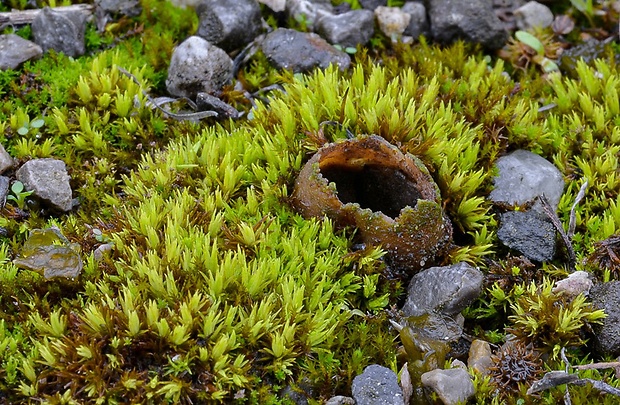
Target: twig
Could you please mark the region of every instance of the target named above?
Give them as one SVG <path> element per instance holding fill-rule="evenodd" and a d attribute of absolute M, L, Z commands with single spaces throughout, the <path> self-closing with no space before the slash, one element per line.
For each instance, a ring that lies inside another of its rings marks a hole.
<path fill-rule="evenodd" d="M 543 194 L 537 197 L 541 203 L 541 206 L 544 212 L 548 217 L 560 235 L 563 241 L 567 251 L 570 271 L 575 271 L 576 257 L 575 252 L 573 248 L 571 240 L 568 237 L 557 215 L 551 206 L 548 200 Z"/>
<path fill-rule="evenodd" d="M 579 386 L 583 386 L 590 384 L 596 389 L 602 392 L 613 395 L 620 396 L 620 389 L 614 387 L 602 381 L 586 378 L 581 379 L 577 374 L 569 374 L 568 371 L 571 366 L 565 355 L 564 348 L 561 349 L 561 357 L 566 366 L 566 371 L 552 371 L 548 372 L 539 380 L 534 382 L 527 391 L 527 395 L 529 395 L 565 384 L 574 384 Z M 573 368 L 580 370 L 584 369 L 601 368 L 606 368 L 613 367 L 620 364 L 620 362 L 613 362 L 609 363 L 598 363 L 589 365 L 573 366 Z M 569 394 L 568 387 L 566 387 L 565 402 L 566 405 L 571 405 L 571 400 Z M 604 365 L 607 367 L 597 367 Z"/>
<path fill-rule="evenodd" d="M 149 102 L 166 115 L 178 120 L 199 120 L 208 117 L 216 116 L 219 114 L 214 111 L 204 111 L 192 113 L 177 114 L 166 110 L 160 106 L 156 100 L 149 95 L 146 91 L 142 90 L 142 92 L 147 98 Z M 138 79 L 132 74 L 123 68 L 117 66 L 118 70 L 125 75 L 132 79 L 138 86 L 142 87 L 142 86 Z"/>
<path fill-rule="evenodd" d="M 0 30 L 13 25 L 24 25 L 31 24 L 36 17 L 41 11 L 43 9 L 33 9 L 31 10 L 17 10 L 9 12 L 0 12 Z M 95 6 L 91 4 L 78 4 L 74 5 L 57 7 L 52 8 L 52 10 L 62 13 L 81 12 L 90 15 L 94 12 Z"/>
<path fill-rule="evenodd" d="M 570 240 L 572 240 L 574 235 L 576 224 L 576 208 L 580 201 L 584 198 L 588 186 L 588 182 L 586 178 L 579 191 L 571 208 L 570 212 L 569 229 L 567 235 Z"/>

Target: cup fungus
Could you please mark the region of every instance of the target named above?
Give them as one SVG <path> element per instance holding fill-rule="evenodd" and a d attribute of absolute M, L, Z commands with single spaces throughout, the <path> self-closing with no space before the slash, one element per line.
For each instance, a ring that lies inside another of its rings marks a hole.
<path fill-rule="evenodd" d="M 446 251 L 451 241 L 452 227 L 448 219 L 444 216 L 440 203 L 439 190 L 422 161 L 409 154 L 404 154 L 397 148 L 379 136 L 371 135 L 324 145 L 303 167 L 296 181 L 292 197 L 294 207 L 306 218 L 327 216 L 338 226 L 355 226 L 362 243 L 375 246 L 380 245 L 387 252 L 386 259 L 391 268 L 396 271 L 411 274 L 436 263 Z"/>

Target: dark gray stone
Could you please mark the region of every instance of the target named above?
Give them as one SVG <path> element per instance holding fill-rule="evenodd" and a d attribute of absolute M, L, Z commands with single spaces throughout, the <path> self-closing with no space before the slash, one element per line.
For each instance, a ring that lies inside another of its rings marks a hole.
<path fill-rule="evenodd" d="M 404 401 L 402 391 L 398 383 L 396 374 L 391 370 L 385 367 L 378 365 L 371 365 L 366 367 L 363 373 L 355 377 L 352 384 L 352 395 L 357 405 L 403 405 Z"/>
<path fill-rule="evenodd" d="M 72 191 L 69 183 L 70 179 L 64 161 L 48 158 L 43 159 L 36 159 L 26 162 L 16 173 L 16 178 L 23 183 L 26 190 L 33 191 L 33 196 L 39 199 L 53 210 L 67 212 L 72 209 Z"/>
<path fill-rule="evenodd" d="M 482 290 L 483 276 L 481 271 L 465 262 L 461 262 L 450 266 L 429 268 L 418 273 L 411 279 L 408 289 L 408 297 L 402 309 L 404 316 L 419 316 L 433 312 L 439 312 L 451 316 L 457 315 L 479 296 Z"/>
<path fill-rule="evenodd" d="M 130 17 L 134 17 L 140 15 L 142 8 L 139 0 L 96 0 L 95 5 L 99 8 L 105 13 L 122 15 Z"/>
<path fill-rule="evenodd" d="M 480 44 L 486 48 L 493 50 L 501 48 L 506 42 L 508 38 L 508 34 L 504 29 L 502 24 L 495 14 L 490 0 L 427 0 L 426 4 L 429 16 L 432 36 L 436 41 L 444 44 L 453 42 L 458 39 Z"/>
<path fill-rule="evenodd" d="M 602 355 L 613 357 L 620 355 L 620 281 L 612 281 L 600 284 L 593 287 L 590 291 L 590 295 L 593 307 L 597 309 L 602 309 L 608 316 L 603 319 L 601 324 L 592 324 L 594 335 L 593 343 L 596 349 Z"/>
<path fill-rule="evenodd" d="M 498 170 L 498 174 L 494 181 L 494 187 L 488 198 L 495 203 L 502 203 L 512 205 L 521 205 L 535 200 L 532 209 L 543 213 L 540 202 L 535 198 L 541 195 L 545 195 L 554 211 L 558 206 L 564 188 L 564 182 L 562 174 L 553 164 L 540 156 L 525 150 L 518 150 L 498 159 L 495 165 Z"/>
<path fill-rule="evenodd" d="M 359 0 L 360 5 L 365 9 L 370 10 L 375 10 L 377 7 L 382 6 L 387 6 L 387 0 Z"/>
<path fill-rule="evenodd" d="M 6 35 L 0 35 L 0 70 L 15 69 L 22 63 L 28 60 L 41 57 L 43 51 L 40 46 L 39 46 L 33 42 L 26 40 L 15 34 L 8 34 Z"/>
<path fill-rule="evenodd" d="M 314 33 L 304 33 L 290 29 L 280 28 L 268 34 L 262 44 L 262 51 L 270 62 L 277 68 L 291 70 L 296 73 L 306 72 L 316 67 L 322 68 L 326 68 L 331 64 L 335 64 L 342 70 L 347 69 L 351 62 L 350 58 L 345 52 L 339 51 L 318 35 Z"/>
<path fill-rule="evenodd" d="M 62 12 L 55 11 L 48 7 L 44 7 L 35 17 L 31 25 L 34 41 L 46 52 L 50 49 L 63 53 L 68 56 L 75 57 L 83 55 L 85 51 L 85 42 L 84 38 L 87 17 L 84 13 L 78 12 Z"/>
<path fill-rule="evenodd" d="M 403 5 L 402 10 L 412 16 L 409 23 L 403 34 L 407 36 L 410 36 L 416 39 L 421 35 L 429 36 L 430 30 L 426 9 L 423 3 L 419 2 L 408 2 Z"/>
<path fill-rule="evenodd" d="M 551 260 L 555 253 L 556 246 L 555 229 L 552 223 L 545 217 L 534 211 L 512 211 L 501 214 L 500 221 L 500 226 L 497 232 L 498 239 L 506 246 L 519 252 L 531 260 L 542 262 Z"/>
<path fill-rule="evenodd" d="M 469 373 L 464 368 L 453 368 L 451 369 L 436 369 L 422 374 L 421 381 L 423 385 L 430 388 L 435 391 L 445 405 L 456 405 L 460 403 L 465 403 L 475 395 L 475 389 Z"/>
<path fill-rule="evenodd" d="M 231 78 L 232 74 L 233 62 L 226 52 L 198 36 L 191 36 L 179 45 L 173 52 L 166 82 L 167 90 L 172 95 L 194 99 L 199 92 L 213 93 L 219 91 Z"/>
<path fill-rule="evenodd" d="M 199 26 L 196 35 L 205 39 L 212 44 L 221 48 L 229 52 L 243 47 L 252 41 L 259 35 L 262 27 L 261 12 L 259 4 L 256 0 L 207 0 L 200 3 L 196 10 L 199 17 Z"/>
<path fill-rule="evenodd" d="M 353 10 L 337 15 L 328 15 L 321 18 L 318 22 L 316 28 L 316 32 L 332 44 L 338 44 L 344 47 L 355 47 L 359 44 L 365 45 L 370 39 L 374 33 L 374 15 L 372 11 L 366 10 Z"/>
<path fill-rule="evenodd" d="M 10 179 L 9 178 L 4 176 L 0 176 L 0 209 L 4 207 L 6 203 L 6 198 L 8 194 L 9 189 Z"/>
<path fill-rule="evenodd" d="M 197 111 L 214 111 L 218 113 L 218 118 L 231 118 L 236 119 L 240 117 L 240 112 L 230 105 L 226 103 L 220 99 L 207 93 L 201 92 L 197 94 L 196 101 Z"/>
<path fill-rule="evenodd" d="M 4 173 L 7 170 L 13 167 L 14 165 L 14 161 L 12 157 L 6 151 L 2 145 L 0 145 L 0 174 Z M 1 48 L 0 51 L 1 53 Z"/>

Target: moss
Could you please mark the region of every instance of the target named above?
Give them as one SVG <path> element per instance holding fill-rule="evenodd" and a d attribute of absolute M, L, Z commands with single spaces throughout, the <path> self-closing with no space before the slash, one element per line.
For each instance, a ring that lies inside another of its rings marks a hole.
<path fill-rule="evenodd" d="M 142 16 L 119 21 L 102 35 L 89 31 L 89 48 L 97 53 L 72 60 L 51 52 L 39 61 L 26 63 L 18 72 L 0 72 L 0 135 L 3 145 L 21 160 L 51 155 L 67 162 L 80 207 L 70 215 L 50 219 L 27 203 L 22 214 L 12 201 L 4 210 L 0 224 L 6 231 L 0 243 L 0 402 L 56 401 L 147 402 L 278 402 L 281 388 L 311 382 L 319 399 L 348 392 L 353 377 L 374 361 L 398 370 L 398 334 L 389 328 L 389 307 L 398 305 L 403 292 L 402 284 L 388 278 L 380 249 L 353 250 L 353 229 L 336 230 L 330 221 L 304 220 L 288 204 L 296 174 L 325 137 L 344 139 L 345 133 L 376 134 L 423 161 L 441 191 L 442 207 L 454 225 L 456 246 L 446 261 L 470 260 L 500 280 L 468 311 L 467 332 L 500 340 L 510 327 L 519 326 L 538 294 L 565 274 L 563 257 L 543 266 L 504 261 L 506 250 L 497 243 L 495 212 L 487 199 L 495 160 L 508 151 L 526 147 L 558 165 L 569 185 L 557 208 L 564 223 L 584 178 L 591 184 L 585 199 L 577 206 L 575 244 L 579 264 L 619 230 L 617 167 L 620 77 L 614 65 L 600 61 L 593 66 L 577 65 L 577 78 L 521 76 L 519 86 L 506 75 L 504 61 L 490 61 L 477 49 L 461 43 L 442 48 L 422 42 L 412 47 L 388 43 L 355 53 L 355 64 L 348 73 L 332 69 L 303 76 L 273 71 L 259 55 L 243 68 L 242 83 L 249 92 L 279 81 L 286 92 L 273 92 L 250 111 L 251 120 L 193 123 L 175 121 L 147 108 L 143 92 L 163 94 L 166 67 L 173 47 L 196 29 L 196 16 L 160 1 L 145 0 Z M 53 226 L 82 248 L 85 270 L 77 281 L 44 280 L 34 272 L 17 269 L 12 262 L 31 229 Z M 559 344 L 556 313 L 576 306 L 561 300 L 556 312 L 537 313 L 549 328 L 526 338 L 538 350 Z M 478 402 L 492 401 L 491 382 L 477 377 Z M 589 403 L 592 388 L 570 386 L 573 403 Z M 591 261 L 587 266 L 598 278 L 611 277 L 604 261 Z M 114 244 L 113 252 L 96 262 L 93 249 L 105 242 Z M 569 355 L 582 363 L 591 359 L 587 344 Z M 579 318 L 579 330 L 562 344 L 573 344 L 592 318 Z M 560 401 L 564 393 L 559 388 L 542 394 L 546 402 Z M 240 107 L 251 108 L 230 88 L 224 94 Z M 335 121 L 342 127 L 323 132 L 323 121 Z M 122 67 L 139 78 L 139 86 L 116 68 Z M 592 371 L 595 375 L 617 386 L 616 378 Z M 553 358 L 544 367 L 562 368 Z M 40 119 L 45 123 L 39 129 L 30 124 Z"/>

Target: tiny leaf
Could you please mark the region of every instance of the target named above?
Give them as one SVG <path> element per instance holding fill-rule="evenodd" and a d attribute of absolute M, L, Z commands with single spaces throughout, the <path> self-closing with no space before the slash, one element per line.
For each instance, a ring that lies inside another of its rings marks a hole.
<path fill-rule="evenodd" d="M 515 32 L 515 36 L 517 40 L 526 45 L 532 48 L 540 55 L 544 55 L 544 47 L 540 40 L 528 32 L 519 30 Z"/>

